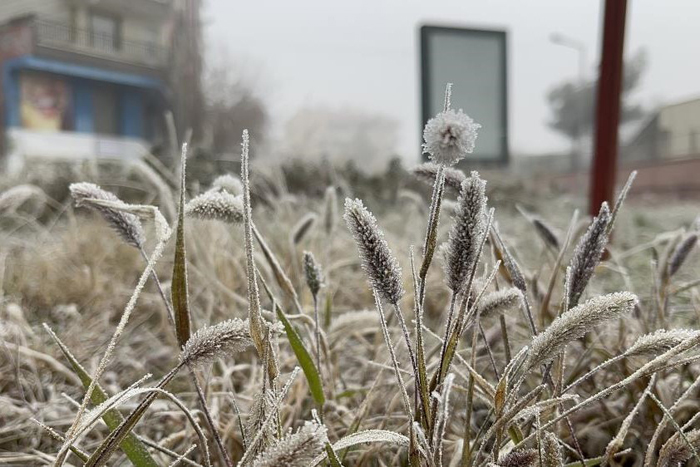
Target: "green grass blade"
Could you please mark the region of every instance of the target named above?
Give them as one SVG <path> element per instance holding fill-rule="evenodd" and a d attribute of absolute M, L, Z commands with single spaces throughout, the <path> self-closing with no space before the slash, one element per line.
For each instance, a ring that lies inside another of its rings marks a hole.
<path fill-rule="evenodd" d="M 159 465 L 150 455 L 145 445 L 132 434 L 128 434 L 120 444 L 120 447 L 130 461 L 137 467 L 158 467 Z M 72 354 L 68 348 L 48 326 L 44 325 L 46 330 L 62 352 L 74 371 L 81 381 L 86 391 L 92 381 L 90 375 Z M 115 409 L 111 409 L 104 414 L 102 418 L 110 430 L 113 431 L 123 422 L 124 418 L 119 411 Z M 93 404 L 97 405 L 107 400 L 108 396 L 98 383 L 91 395 L 91 400 Z"/>
<path fill-rule="evenodd" d="M 325 397 L 319 372 L 312 357 L 306 348 L 297 331 L 287 318 L 279 306 L 276 306 L 276 313 L 278 318 L 283 324 L 288 340 L 303 371 L 307 380 L 312 396 L 319 407 L 322 407 L 325 402 Z"/>
<path fill-rule="evenodd" d="M 183 346 L 189 338 L 190 334 L 190 316 L 188 298 L 187 275 L 184 221 L 185 195 L 186 163 L 186 145 L 183 145 L 182 156 L 180 195 L 174 261 L 171 292 L 175 320 L 176 332 L 179 346 Z"/>
<path fill-rule="evenodd" d="M 132 431 L 150 406 L 157 397 L 158 393 L 154 392 L 148 394 L 144 400 L 129 414 L 115 430 L 111 432 L 108 436 L 102 443 L 93 453 L 89 460 L 85 463 L 85 467 L 101 467 L 105 465 L 111 456 L 116 450 L 118 445 L 127 437 L 132 435 Z M 171 381 L 177 374 L 182 365 L 178 365 L 166 375 L 161 380 L 156 387 L 161 389 Z"/>

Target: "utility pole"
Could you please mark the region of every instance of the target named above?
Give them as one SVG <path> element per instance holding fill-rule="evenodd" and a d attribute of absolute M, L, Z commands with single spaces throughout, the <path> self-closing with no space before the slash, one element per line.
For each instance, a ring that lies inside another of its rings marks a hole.
<path fill-rule="evenodd" d="M 621 92 L 623 76 L 623 57 L 627 0 L 605 0 L 601 67 L 597 91 L 595 146 L 594 158 L 590 178 L 589 211 L 590 215 L 597 215 L 600 206 L 603 201 L 611 202 L 613 198 L 617 171 L 618 136 L 621 102 Z"/>

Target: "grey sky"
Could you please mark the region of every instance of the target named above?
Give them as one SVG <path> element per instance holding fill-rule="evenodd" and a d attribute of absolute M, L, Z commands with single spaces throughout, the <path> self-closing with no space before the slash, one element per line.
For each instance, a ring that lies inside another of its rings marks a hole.
<path fill-rule="evenodd" d="M 257 89 L 265 98 L 277 127 L 302 106 L 312 104 L 337 108 L 350 106 L 384 114 L 397 119 L 400 125 L 400 153 L 410 159 L 418 156 L 419 100 L 417 37 L 418 24 L 429 23 L 490 28 L 506 28 L 509 32 L 509 82 L 511 151 L 518 154 L 566 150 L 569 143 L 546 126 L 549 115 L 545 94 L 556 82 L 577 76 L 577 55 L 573 50 L 552 44 L 549 39 L 551 32 L 560 32 L 584 42 L 587 48 L 589 76 L 594 73 L 599 54 L 599 33 L 601 2 L 592 0 L 434 0 L 430 1 L 406 0 L 259 0 L 253 1 L 207 0 L 204 17 L 210 42 L 221 42 L 255 80 Z M 700 40 L 700 2 L 696 0 L 630 0 L 626 46 L 629 54 L 642 46 L 648 50 L 649 67 L 637 96 L 648 107 L 700 95 L 699 67 L 696 59 Z"/>

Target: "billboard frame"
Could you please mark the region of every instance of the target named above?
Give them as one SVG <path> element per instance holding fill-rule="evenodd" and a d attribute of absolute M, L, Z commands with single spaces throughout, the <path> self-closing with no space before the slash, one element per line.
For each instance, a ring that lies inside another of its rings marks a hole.
<path fill-rule="evenodd" d="M 424 127 L 428 120 L 433 117 L 430 113 L 429 91 L 432 85 L 429 67 L 429 52 L 428 39 L 432 33 L 443 32 L 467 36 L 485 36 L 494 37 L 501 41 L 503 46 L 503 52 L 500 65 L 503 71 L 501 92 L 503 96 L 501 109 L 502 115 L 502 126 L 504 133 L 501 144 L 500 154 L 495 158 L 475 158 L 469 157 L 460 163 L 475 163 L 481 165 L 497 165 L 502 166 L 507 165 L 510 159 L 508 112 L 509 105 L 508 92 L 508 46 L 507 29 L 489 29 L 439 25 L 425 24 L 420 26 L 420 57 L 421 121 L 422 125 L 420 130 L 421 138 Z M 422 160 L 427 160 L 427 155 L 422 153 Z"/>

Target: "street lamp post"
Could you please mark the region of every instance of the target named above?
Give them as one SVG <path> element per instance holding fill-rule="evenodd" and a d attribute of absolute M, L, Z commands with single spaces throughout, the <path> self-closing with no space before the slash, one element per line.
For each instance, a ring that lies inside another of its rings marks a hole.
<path fill-rule="evenodd" d="M 569 37 L 559 33 L 554 33 L 550 35 L 550 41 L 554 44 L 569 48 L 577 52 L 578 56 L 578 87 L 581 92 L 585 87 L 585 83 L 587 56 L 587 50 L 585 44 L 581 41 Z M 585 110 L 585 102 L 579 97 L 576 101 L 576 110 L 578 114 L 575 121 L 576 126 L 575 130 L 574 147 L 571 157 L 571 169 L 575 172 L 581 169 L 583 154 L 583 144 L 582 133 L 583 121 Z"/>

